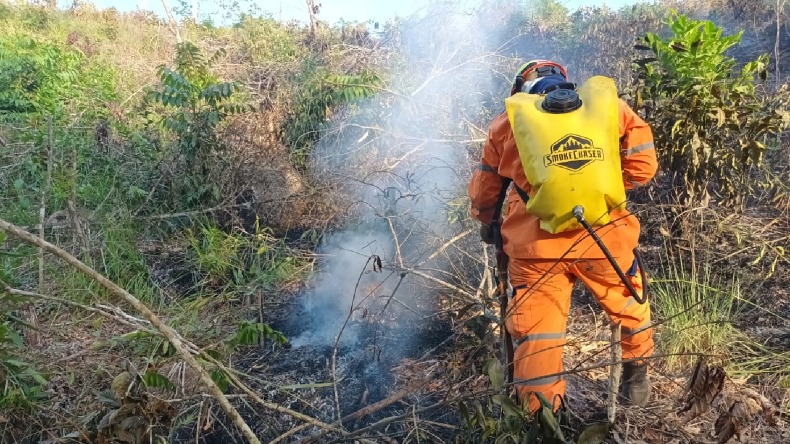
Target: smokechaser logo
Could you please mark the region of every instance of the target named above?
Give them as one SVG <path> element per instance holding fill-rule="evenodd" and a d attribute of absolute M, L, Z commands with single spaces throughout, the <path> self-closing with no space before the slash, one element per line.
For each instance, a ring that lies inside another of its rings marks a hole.
<path fill-rule="evenodd" d="M 588 138 L 573 134 L 567 134 L 551 145 L 551 154 L 544 156 L 544 167 L 557 166 L 574 171 L 578 171 L 594 161 L 604 159 L 604 154 L 603 149 L 595 148 L 592 141 Z"/>

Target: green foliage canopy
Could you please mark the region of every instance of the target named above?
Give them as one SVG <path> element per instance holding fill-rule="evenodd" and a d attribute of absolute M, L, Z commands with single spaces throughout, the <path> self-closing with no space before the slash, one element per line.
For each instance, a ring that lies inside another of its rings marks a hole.
<path fill-rule="evenodd" d="M 7 35 L 0 38 L 0 113 L 7 114 L 57 112 L 64 98 L 75 88 L 79 78 L 80 56 L 76 52 L 64 50 L 56 46 L 38 41 L 28 36 L 16 35 Z"/>

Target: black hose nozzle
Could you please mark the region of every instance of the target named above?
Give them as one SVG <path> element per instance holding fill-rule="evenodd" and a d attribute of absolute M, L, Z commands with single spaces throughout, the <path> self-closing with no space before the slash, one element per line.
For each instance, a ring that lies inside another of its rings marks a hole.
<path fill-rule="evenodd" d="M 584 209 L 581 205 L 577 205 L 573 207 L 572 212 L 572 213 L 577 220 L 581 223 L 584 219 Z"/>

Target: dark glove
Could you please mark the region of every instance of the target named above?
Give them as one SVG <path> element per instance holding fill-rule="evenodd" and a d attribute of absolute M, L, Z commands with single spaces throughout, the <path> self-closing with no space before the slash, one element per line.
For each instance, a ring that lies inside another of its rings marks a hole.
<path fill-rule="evenodd" d="M 480 231 L 480 236 L 482 241 L 487 244 L 490 245 L 494 244 L 494 237 L 493 226 L 481 222 Z"/>

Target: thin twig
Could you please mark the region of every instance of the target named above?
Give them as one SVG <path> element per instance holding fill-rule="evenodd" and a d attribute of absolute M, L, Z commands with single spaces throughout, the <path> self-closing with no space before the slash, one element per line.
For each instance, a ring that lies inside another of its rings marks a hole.
<path fill-rule="evenodd" d="M 426 262 L 430 261 L 443 252 L 449 247 L 458 241 L 462 239 L 468 235 L 474 230 L 468 229 L 457 235 L 449 240 L 445 243 L 438 249 L 426 259 L 414 267 L 418 268 Z"/>
<path fill-rule="evenodd" d="M 391 217 L 386 217 L 386 219 L 393 237 L 393 243 L 395 248 L 396 258 L 399 267 L 402 268 L 404 267 L 403 260 L 400 249 L 400 244 L 397 233 L 396 231 Z"/>
<path fill-rule="evenodd" d="M 337 417 L 340 422 L 340 427 L 342 427 L 341 411 L 339 397 L 337 375 L 336 371 L 337 353 L 340 339 L 353 314 L 355 309 L 354 304 L 359 285 L 366 270 L 371 261 L 377 260 L 377 256 L 369 256 L 358 277 L 357 281 L 354 288 L 348 314 L 336 338 L 333 346 L 332 359 L 331 365 L 332 365 L 333 388 L 336 406 Z"/>
<path fill-rule="evenodd" d="M 343 423 L 369 415 L 395 403 L 418 390 L 430 381 L 426 380 L 414 382 L 396 393 L 378 402 L 369 405 L 345 416 L 333 425 L 339 426 Z M 307 428 L 310 424 L 303 424 L 284 433 L 273 440 L 270 444 L 276 444 L 293 435 Z M 322 432 L 304 438 L 297 442 L 303 444 L 309 443 L 327 435 L 331 430 L 324 429 Z"/>
<path fill-rule="evenodd" d="M 415 392 L 429 382 L 428 380 L 419 380 L 412 383 L 387 398 L 365 407 L 341 418 L 336 424 L 342 427 L 342 423 L 361 418 L 384 408 Z M 326 429 L 318 433 L 298 441 L 297 444 L 306 444 L 314 442 L 330 432 Z M 273 444 L 278 441 L 273 441 Z"/>
<path fill-rule="evenodd" d="M 201 358 L 215 366 L 226 375 L 231 383 L 243 392 L 259 405 L 274 412 L 283 413 L 305 422 L 313 426 L 339 433 L 344 436 L 347 432 L 341 428 L 328 424 L 304 414 L 295 411 L 283 406 L 265 401 L 258 394 L 253 391 L 237 377 L 234 371 L 208 354 L 201 352 Z M 189 345 L 194 347 L 194 343 Z"/>
<path fill-rule="evenodd" d="M 250 203 L 245 203 L 243 204 L 235 204 L 229 205 L 225 204 L 206 209 L 190 211 L 186 212 L 170 213 L 158 215 L 146 216 L 135 216 L 134 219 L 139 220 L 162 220 L 181 217 L 188 217 L 200 215 L 217 211 L 233 209 L 234 208 L 250 208 Z"/>
<path fill-rule="evenodd" d="M 397 291 L 402 283 L 406 275 L 406 273 L 401 273 L 399 277 L 399 279 L 395 287 L 392 291 L 390 296 L 388 297 L 386 302 L 383 307 L 378 313 L 378 317 L 381 317 L 386 309 L 390 303 L 395 297 L 395 295 Z"/>

